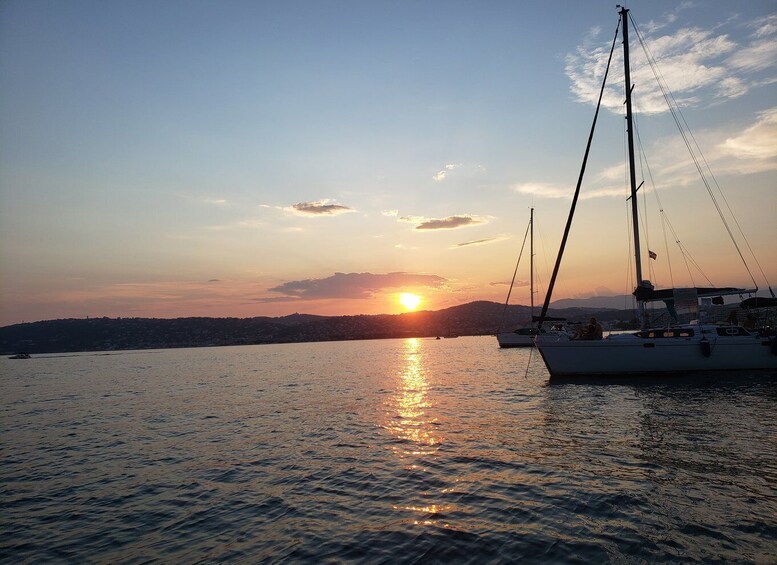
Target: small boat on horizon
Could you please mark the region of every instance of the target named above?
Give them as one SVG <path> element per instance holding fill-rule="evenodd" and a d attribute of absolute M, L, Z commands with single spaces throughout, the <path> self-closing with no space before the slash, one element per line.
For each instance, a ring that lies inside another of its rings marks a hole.
<path fill-rule="evenodd" d="M 18 353 L 8 357 L 10 359 L 30 359 L 31 355 L 27 353 L 21 352 L 19 353 Z"/>

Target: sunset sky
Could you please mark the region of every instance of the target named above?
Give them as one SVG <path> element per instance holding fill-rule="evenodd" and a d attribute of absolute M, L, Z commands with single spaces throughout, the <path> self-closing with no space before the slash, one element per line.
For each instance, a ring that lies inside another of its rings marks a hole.
<path fill-rule="evenodd" d="M 4 0 L 0 5 L 0 324 L 68 317 L 278 316 L 297 312 L 332 315 L 405 312 L 401 293 L 419 295 L 421 309 L 438 309 L 479 299 L 503 302 L 533 205 L 536 216 L 536 260 L 540 290 L 545 290 L 575 186 L 606 58 L 619 17 L 613 1 L 350 1 Z M 757 1 L 636 1 L 629 7 L 722 190 L 718 206 L 737 215 L 729 223 L 759 287 L 777 283 L 777 2 Z M 647 212 L 643 241 L 658 257 L 645 263 L 646 276 L 661 286 L 753 285 L 676 131 L 632 31 L 633 75 L 639 137 L 648 159 L 639 166 Z M 554 299 L 628 293 L 634 287 L 628 236 L 621 43 Z M 519 268 L 513 303 L 529 304 L 527 250 Z M 700 265 L 701 272 L 679 254 L 680 245 Z"/>

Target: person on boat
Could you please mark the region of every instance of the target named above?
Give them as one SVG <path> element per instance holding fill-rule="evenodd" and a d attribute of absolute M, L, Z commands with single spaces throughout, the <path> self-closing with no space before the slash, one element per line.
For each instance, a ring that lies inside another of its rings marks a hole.
<path fill-rule="evenodd" d="M 590 320 L 588 328 L 586 334 L 586 339 L 595 340 L 599 340 L 603 339 L 603 329 L 601 325 L 597 321 L 593 316 Z"/>

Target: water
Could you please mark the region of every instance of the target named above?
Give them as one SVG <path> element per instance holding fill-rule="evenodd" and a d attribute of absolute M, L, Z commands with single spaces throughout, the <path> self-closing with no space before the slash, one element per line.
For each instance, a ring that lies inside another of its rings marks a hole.
<path fill-rule="evenodd" d="M 25 361 L 0 359 L 2 391 L 2 438 L 0 556 L 1 562 L 344 562 L 546 562 L 777 561 L 777 374 L 711 375 L 677 380 L 640 380 L 618 385 L 550 383 L 537 352 L 497 349 L 494 338 L 459 338 L 439 340 L 396 340 L 44 356 Z"/>

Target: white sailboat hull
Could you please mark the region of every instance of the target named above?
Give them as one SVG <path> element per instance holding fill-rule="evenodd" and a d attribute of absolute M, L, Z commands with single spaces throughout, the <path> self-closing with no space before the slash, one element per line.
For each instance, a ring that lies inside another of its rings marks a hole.
<path fill-rule="evenodd" d="M 512 332 L 506 332 L 497 334 L 498 343 L 501 348 L 530 347 L 534 347 L 534 336 L 530 335 L 522 335 Z"/>
<path fill-rule="evenodd" d="M 700 337 L 664 339 L 649 339 L 630 335 L 626 336 L 612 336 L 599 341 L 576 340 L 547 336 L 539 336 L 535 342 L 551 375 L 568 377 L 581 376 L 622 376 L 642 374 L 662 374 L 707 371 L 777 369 L 777 358 L 776 349 L 769 339 L 752 335 L 728 337 L 708 336 L 709 356 L 705 356 L 705 348 Z"/>

